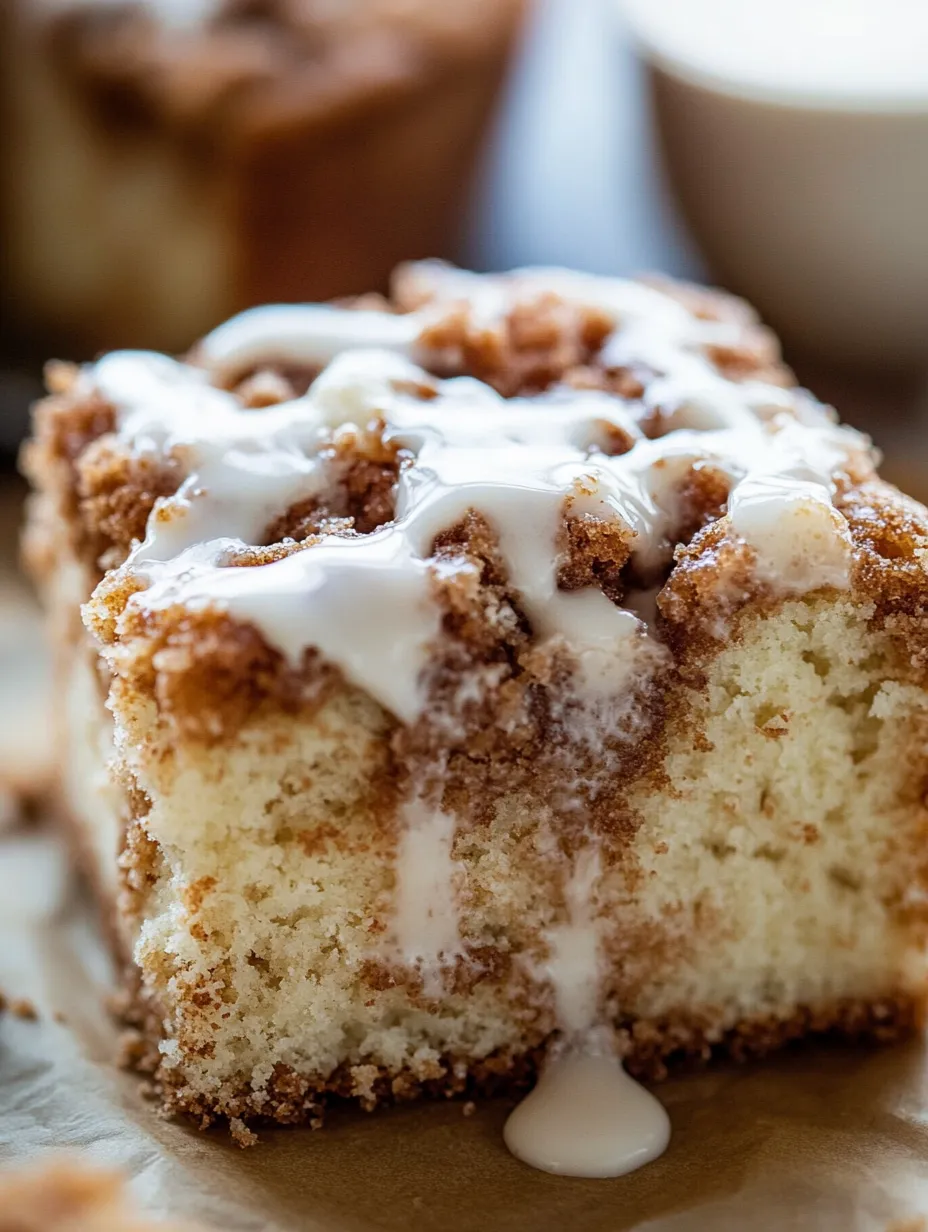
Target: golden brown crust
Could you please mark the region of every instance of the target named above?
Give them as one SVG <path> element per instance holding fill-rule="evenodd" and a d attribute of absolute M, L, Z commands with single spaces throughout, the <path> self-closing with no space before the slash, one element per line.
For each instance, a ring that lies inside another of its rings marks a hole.
<path fill-rule="evenodd" d="M 76 384 L 76 371 L 66 389 L 41 403 L 36 411 L 34 436 L 22 453 L 22 469 L 38 488 L 57 493 L 61 502 L 60 513 L 72 533 L 72 551 L 95 572 L 123 562 L 134 541 L 144 539 L 147 521 L 158 499 L 174 496 L 186 476 L 179 456 L 134 452 L 113 433 L 115 411 L 96 394 L 85 392 Z M 393 518 L 395 487 L 400 471 L 410 458 L 408 452 L 384 440 L 384 424 L 376 422 L 362 428 L 343 431 L 319 456 L 328 464 L 331 489 L 327 505 L 307 500 L 285 510 L 267 528 L 263 537 L 270 551 L 287 539 L 301 541 L 320 533 L 369 533 Z M 45 573 L 48 565 L 37 548 L 27 561 L 37 573 Z M 254 396 L 254 375 L 243 380 L 245 403 Z M 274 405 L 268 396 L 259 405 Z M 292 389 L 289 383 L 274 392 Z"/>
<path fill-rule="evenodd" d="M 104 435 L 89 445 L 76 460 L 76 493 L 78 501 L 78 515 L 86 537 L 86 550 L 101 567 L 121 563 L 134 540 L 144 540 L 148 518 L 158 498 L 169 497 L 175 493 L 183 478 L 180 463 L 175 458 L 133 454 L 111 435 Z"/>
<path fill-rule="evenodd" d="M 136 1034 L 126 1062 L 151 1076 L 168 1112 L 190 1117 L 204 1129 L 217 1120 L 322 1125 L 327 1105 L 334 1100 L 355 1100 L 365 1109 L 421 1098 L 510 1094 L 526 1089 L 534 1080 L 549 1043 L 547 1038 L 527 1039 L 523 1048 L 498 1052 L 478 1060 L 447 1055 L 414 1071 L 408 1067 L 395 1070 L 373 1064 L 345 1064 L 327 1076 L 301 1074 L 279 1063 L 265 1090 L 256 1093 L 246 1086 L 211 1100 L 191 1090 L 177 1074 L 162 1067 L 157 1047 L 160 1018 L 137 999 L 131 1012 L 142 1031 Z M 671 1013 L 659 1019 L 624 1020 L 613 1025 L 617 1045 L 632 1076 L 648 1081 L 661 1081 L 676 1071 L 726 1057 L 738 1062 L 766 1056 L 796 1040 L 817 1037 L 888 1043 L 902 1039 L 920 1029 L 925 1020 L 925 1004 L 908 994 L 890 994 L 877 1000 L 845 999 L 816 1006 L 799 1006 L 787 1016 L 759 1015 L 722 1029 L 711 1014 Z"/>
<path fill-rule="evenodd" d="M 268 705 L 291 714 L 309 714 L 322 704 L 339 679 L 335 670 L 310 650 L 305 653 L 302 668 L 294 670 L 279 651 L 270 647 L 254 627 L 238 623 L 212 608 L 188 619 L 183 608 L 169 608 L 162 612 L 146 614 L 135 608 L 123 625 L 121 637 L 131 642 L 136 637 L 145 652 L 133 657 L 131 665 L 112 685 L 127 696 L 150 695 L 156 700 L 162 718 L 174 727 L 180 737 L 212 743 L 226 738 Z"/>
<path fill-rule="evenodd" d="M 87 563 L 95 570 L 94 543 L 81 515 L 78 489 L 80 460 L 86 451 L 115 427 L 115 411 L 95 392 L 82 391 L 79 387 L 79 370 L 72 365 L 54 364 L 46 368 L 46 383 L 51 395 L 38 403 L 33 411 L 33 436 L 22 447 L 19 466 L 43 499 L 32 504 L 23 544 L 24 562 L 40 583 L 60 561 L 69 555 Z"/>
<path fill-rule="evenodd" d="M 557 578 L 558 586 L 565 591 L 577 590 L 590 586 L 600 588 L 609 599 L 618 604 L 625 596 L 628 587 L 625 569 L 633 548 L 633 538 L 621 524 L 586 516 L 569 520 L 564 529 L 563 555 Z"/>
<path fill-rule="evenodd" d="M 602 308 L 569 300 L 554 292 L 516 284 L 513 303 L 499 319 L 487 321 L 462 292 L 460 299 L 443 282 L 441 264 L 433 263 L 434 272 L 414 266 L 400 267 L 393 279 L 394 300 L 401 311 L 411 311 L 428 305 L 437 311 L 421 341 L 438 356 L 434 369 L 441 374 L 464 373 L 480 378 L 506 396 L 538 392 L 559 381 L 576 388 L 599 389 L 636 399 L 655 375 L 645 368 L 607 367 L 597 361 L 598 352 L 613 329 L 612 317 Z M 793 374 L 781 359 L 777 339 L 744 303 L 724 293 L 667 280 L 659 289 L 692 310 L 697 299 L 701 309 L 696 315 L 725 322 L 738 330 L 735 343 L 705 347 L 706 356 L 728 380 L 756 379 L 783 386 L 795 385 Z"/>
<path fill-rule="evenodd" d="M 444 374 L 465 372 L 493 386 L 506 397 L 545 389 L 576 367 L 587 369 L 613 328 L 611 317 L 601 308 L 574 304 L 551 292 L 541 292 L 516 303 L 498 322 L 482 322 L 468 302 L 451 303 L 422 333 L 422 344 L 441 358 L 435 369 Z"/>
<path fill-rule="evenodd" d="M 901 656 L 916 680 L 928 683 L 928 510 L 882 480 L 874 479 L 850 489 L 843 494 L 839 507 L 848 521 L 858 552 L 853 581 L 856 592 L 874 604 L 873 623 L 893 634 Z"/>
<path fill-rule="evenodd" d="M 862 481 L 840 484 L 836 504 L 847 520 L 855 550 L 850 595 L 856 603 L 873 605 L 872 625 L 893 635 L 907 677 L 917 683 L 928 683 L 928 510 L 879 478 L 869 476 Z M 750 550 L 727 537 L 725 524 L 712 517 L 711 479 L 704 498 L 703 525 L 689 543 L 682 541 L 676 551 L 674 567 L 657 599 L 666 632 L 678 663 L 712 654 L 712 647 L 734 632 L 733 619 L 750 608 L 761 610 L 775 606 L 781 599 L 755 578 Z"/>

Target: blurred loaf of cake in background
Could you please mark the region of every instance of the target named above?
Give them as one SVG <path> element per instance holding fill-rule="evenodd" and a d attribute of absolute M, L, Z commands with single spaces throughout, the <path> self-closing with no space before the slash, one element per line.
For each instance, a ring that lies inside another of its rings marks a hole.
<path fill-rule="evenodd" d="M 380 286 L 398 259 L 454 252 L 470 176 L 525 9 L 524 0 L 217 0 L 12 0 L 1 17 L 0 60 L 4 106 L 0 164 L 0 207 L 4 333 L 72 357 L 118 345 L 178 349 L 237 309 L 255 302 L 323 299 Z"/>
<path fill-rule="evenodd" d="M 804 355 L 844 367 L 928 372 L 928 244 L 925 240 L 928 194 L 928 5 L 919 0 L 621 0 L 628 23 L 649 70 L 656 129 L 670 183 L 714 280 L 750 300 L 783 338 L 792 361 Z"/>

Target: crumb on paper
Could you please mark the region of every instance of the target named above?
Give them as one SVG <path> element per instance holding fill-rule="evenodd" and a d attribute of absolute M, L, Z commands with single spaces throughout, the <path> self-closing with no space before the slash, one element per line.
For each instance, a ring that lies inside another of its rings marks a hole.
<path fill-rule="evenodd" d="M 140 1081 L 138 1089 L 141 1096 L 145 1101 L 154 1101 L 159 1099 L 161 1095 L 161 1088 L 159 1084 L 150 1079 Z"/>
<path fill-rule="evenodd" d="M 464 1117 L 471 1117 L 477 1109 L 474 1101 L 466 1101 L 462 1108 L 462 1113 Z"/>
<path fill-rule="evenodd" d="M 20 804 L 13 792 L 5 786 L 0 786 L 0 832 L 13 829 L 20 819 Z"/>
<path fill-rule="evenodd" d="M 12 1015 L 20 1019 L 28 1021 L 34 1021 L 38 1019 L 39 1015 L 37 1009 L 31 1001 L 25 998 L 16 998 L 7 1003 L 9 1011 Z"/>
<path fill-rule="evenodd" d="M 8 759 L 4 757 L 4 764 L 0 766 L 0 835 L 26 828 L 40 820 L 53 804 L 53 769 L 52 764 L 29 767 L 22 771 L 12 769 L 5 764 Z"/>
<path fill-rule="evenodd" d="M 0 1170 L 0 1232 L 74 1232 L 78 1229 L 118 1232 L 208 1232 L 197 1225 L 150 1219 L 133 1204 L 128 1193 L 125 1175 L 117 1170 L 101 1168 L 79 1156 L 61 1156 L 21 1169 Z"/>
<path fill-rule="evenodd" d="M 229 1126 L 231 1135 L 236 1144 L 243 1149 L 253 1146 L 258 1142 L 258 1135 L 248 1128 L 248 1127 L 242 1119 L 234 1117 L 230 1119 Z"/>
<path fill-rule="evenodd" d="M 116 1063 L 120 1069 L 133 1070 L 138 1068 L 146 1050 L 146 1044 L 141 1032 L 133 1028 L 128 1028 L 121 1033 L 119 1040 Z"/>

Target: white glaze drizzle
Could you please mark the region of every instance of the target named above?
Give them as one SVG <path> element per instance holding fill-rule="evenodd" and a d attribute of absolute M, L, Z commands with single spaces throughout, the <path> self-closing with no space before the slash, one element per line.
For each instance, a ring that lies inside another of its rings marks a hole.
<path fill-rule="evenodd" d="M 437 997 L 443 992 L 442 973 L 463 951 L 459 930 L 454 885 L 456 867 L 452 852 L 455 820 L 425 795 L 414 794 L 401 804 L 398 818 L 400 826 L 395 862 L 395 884 L 394 943 L 401 962 L 416 969 L 421 974 L 425 996 Z"/>
<path fill-rule="evenodd" d="M 322 368 L 345 351 L 363 349 L 394 350 L 402 354 L 410 353 L 422 325 L 416 317 L 368 310 L 347 311 L 330 305 L 310 304 L 268 306 L 248 310 L 221 325 L 203 340 L 196 356 L 217 378 L 228 380 L 257 364 L 272 364 L 276 361 Z"/>
<path fill-rule="evenodd" d="M 93 369 L 93 385 L 118 409 L 120 438 L 133 453 L 175 457 L 188 477 L 170 501 L 161 502 L 148 524 L 146 540 L 133 554 L 133 563 L 168 562 L 186 549 L 220 539 L 234 539 L 253 545 L 270 522 L 294 503 L 324 490 L 324 472 L 316 455 L 324 437 L 324 422 L 295 403 L 257 412 L 245 410 L 232 395 L 209 384 L 205 372 L 159 355 L 141 352 L 117 352 L 103 358 Z"/>
<path fill-rule="evenodd" d="M 511 1152 L 525 1163 L 543 1171 L 576 1177 L 605 1178 L 622 1176 L 654 1160 L 664 1152 L 671 1136 L 669 1116 L 654 1096 L 626 1073 L 620 1062 L 609 1050 L 598 1051 L 590 1045 L 550 1058 L 541 1072 L 537 1085 L 509 1116 L 504 1128 L 504 1139 Z"/>
<path fill-rule="evenodd" d="M 556 1015 L 559 1026 L 572 1045 L 589 1033 L 597 1020 L 600 983 L 600 941 L 598 921 L 594 906 L 596 891 L 601 874 L 601 857 L 597 845 L 590 839 L 575 857 L 564 886 L 565 920 L 547 932 L 545 939 L 548 949 L 544 975 L 554 994 Z"/>

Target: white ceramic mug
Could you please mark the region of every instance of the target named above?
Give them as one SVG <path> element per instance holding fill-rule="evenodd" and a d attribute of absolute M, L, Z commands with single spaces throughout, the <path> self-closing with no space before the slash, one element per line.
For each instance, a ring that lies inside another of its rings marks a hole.
<path fill-rule="evenodd" d="M 718 281 L 750 298 L 795 350 L 846 363 L 928 369 L 928 0 L 625 0 L 626 17 L 649 68 L 653 100 L 668 174 L 684 213 Z"/>

